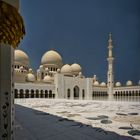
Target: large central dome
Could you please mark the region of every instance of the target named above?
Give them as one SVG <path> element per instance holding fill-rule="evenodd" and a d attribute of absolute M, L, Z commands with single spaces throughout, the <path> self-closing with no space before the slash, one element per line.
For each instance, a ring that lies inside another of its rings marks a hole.
<path fill-rule="evenodd" d="M 42 57 L 41 62 L 42 65 L 54 65 L 58 67 L 61 67 L 62 65 L 62 56 L 61 58 L 60 54 L 53 50 L 49 50 L 51 51 L 47 51 Z"/>
<path fill-rule="evenodd" d="M 24 66 L 28 66 L 29 64 L 29 58 L 27 54 L 21 50 L 15 50 L 15 55 L 14 60 L 16 64 L 16 62 L 19 63 Z"/>

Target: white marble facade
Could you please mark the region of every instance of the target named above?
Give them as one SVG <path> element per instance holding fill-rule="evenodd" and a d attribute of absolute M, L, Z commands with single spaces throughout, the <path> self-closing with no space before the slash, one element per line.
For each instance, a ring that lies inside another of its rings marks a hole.
<path fill-rule="evenodd" d="M 70 65 L 71 64 L 63 64 L 63 61 L 61 55 L 57 52 L 53 50 L 50 50 L 45 53 L 42 57 L 41 62 L 41 64 L 35 73 L 29 66 L 30 66 L 29 58 L 27 54 L 21 50 L 15 50 L 15 61 L 14 59 L 15 66 L 14 70 L 15 78 L 15 97 L 18 98 L 50 98 L 71 99 L 91 99 L 95 96 L 107 96 L 108 94 L 108 87 L 106 82 L 98 82 L 95 74 L 93 77 L 87 78 L 85 77 L 82 72 L 82 68 L 79 64 L 75 63 Z M 131 80 L 127 81 L 125 87 L 124 85 L 122 86 L 120 82 L 115 82 L 117 83 L 113 86 L 113 90 L 112 95 L 124 95 L 128 96 L 129 95 L 133 95 L 140 96 L 140 83 L 138 83 L 138 85 L 133 86 L 133 84 Z"/>

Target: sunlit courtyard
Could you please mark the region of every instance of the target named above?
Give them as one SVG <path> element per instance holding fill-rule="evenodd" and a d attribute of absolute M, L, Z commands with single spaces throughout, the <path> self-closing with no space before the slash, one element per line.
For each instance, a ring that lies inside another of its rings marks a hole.
<path fill-rule="evenodd" d="M 72 100 L 50 99 L 34 99 L 15 99 L 16 107 L 16 127 L 15 125 L 16 133 L 16 138 L 20 137 L 23 129 L 25 133 L 22 133 L 22 137 L 26 139 L 27 138 L 31 140 L 36 139 L 42 140 L 47 139 L 47 140 L 66 139 L 76 140 L 78 136 L 78 138 L 82 140 L 92 140 L 115 139 L 117 140 L 122 139 L 122 140 L 129 139 L 135 140 L 136 139 L 140 139 L 140 102 L 114 101 L 106 101 Z"/>

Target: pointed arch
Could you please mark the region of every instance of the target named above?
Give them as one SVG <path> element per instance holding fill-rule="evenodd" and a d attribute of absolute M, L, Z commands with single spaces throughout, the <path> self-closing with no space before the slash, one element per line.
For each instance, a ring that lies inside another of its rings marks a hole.
<path fill-rule="evenodd" d="M 27 88 L 25 91 L 25 98 L 29 98 L 29 90 Z"/>
<path fill-rule="evenodd" d="M 19 93 L 20 91 L 20 98 L 24 98 L 24 90 L 22 89 L 20 89 Z"/>
<path fill-rule="evenodd" d="M 79 92 L 80 90 L 78 86 L 75 86 L 73 89 L 74 100 L 75 99 L 79 99 Z"/>

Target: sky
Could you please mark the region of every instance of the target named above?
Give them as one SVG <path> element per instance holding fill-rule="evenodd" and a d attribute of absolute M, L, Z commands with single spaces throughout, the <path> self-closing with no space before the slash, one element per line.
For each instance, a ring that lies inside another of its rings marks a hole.
<path fill-rule="evenodd" d="M 81 65 L 83 73 L 86 77 L 91 77 L 96 74 L 99 81 L 107 81 L 107 71 L 108 63 L 107 65 L 108 47 L 108 35 L 111 31 L 113 36 L 113 41 L 114 69 L 115 81 L 121 81 L 124 85 L 127 80 L 132 80 L 136 85 L 140 79 L 140 0 L 21 0 L 20 7 L 20 12 L 24 20 L 26 34 L 20 44 L 18 49 L 21 49 L 27 53 L 30 59 L 30 64 L 33 70 L 37 70 L 41 62 L 41 58 L 43 54 L 47 51 L 51 49 L 55 50 L 62 56 L 64 64 L 70 64 L 77 63 Z"/>

